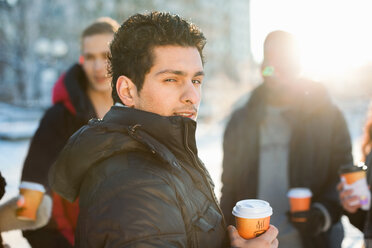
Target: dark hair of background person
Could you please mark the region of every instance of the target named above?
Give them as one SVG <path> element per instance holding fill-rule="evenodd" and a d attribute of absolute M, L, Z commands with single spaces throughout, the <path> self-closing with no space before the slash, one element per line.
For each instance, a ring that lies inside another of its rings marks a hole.
<path fill-rule="evenodd" d="M 101 34 L 113 34 L 119 29 L 120 25 L 113 19 L 109 17 L 103 17 L 96 19 L 93 23 L 84 29 L 81 35 L 81 43 L 85 37 Z"/>
<path fill-rule="evenodd" d="M 204 59 L 202 51 L 206 43 L 206 39 L 202 32 L 198 27 L 176 15 L 168 13 L 156 12 L 152 12 L 147 14 L 138 14 L 134 15 L 125 21 L 119 29 L 110 45 L 109 66 L 109 72 L 112 77 L 112 96 L 115 103 L 122 103 L 116 92 L 116 81 L 122 74 L 130 78 L 137 88 L 139 93 L 142 88 L 145 75 L 153 65 L 154 58 L 152 53 L 152 49 L 157 46 L 175 45 L 185 47 L 196 47 L 204 64 Z"/>

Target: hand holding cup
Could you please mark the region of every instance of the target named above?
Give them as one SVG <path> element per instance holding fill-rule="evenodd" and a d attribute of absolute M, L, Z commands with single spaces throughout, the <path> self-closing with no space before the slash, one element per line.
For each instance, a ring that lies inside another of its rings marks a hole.
<path fill-rule="evenodd" d="M 31 221 L 35 221 L 36 220 L 36 216 L 37 210 L 42 200 L 45 191 L 44 187 L 40 184 L 31 182 L 22 182 L 20 186 L 20 196 L 17 203 L 18 207 L 16 211 L 16 215 L 18 219 Z"/>
<path fill-rule="evenodd" d="M 342 191 L 344 191 L 341 197 L 341 202 L 344 202 L 343 206 L 346 205 L 347 209 L 354 210 L 354 208 L 349 208 L 352 206 L 359 207 L 364 210 L 369 210 L 371 203 L 371 193 L 368 186 L 366 178 L 366 167 L 363 163 L 359 166 L 345 166 L 341 167 L 339 171 L 341 179 L 342 185 Z M 356 198 L 351 196 L 358 196 Z M 353 191 L 346 191 L 351 190 Z"/>
<path fill-rule="evenodd" d="M 310 209 L 312 193 L 311 193 L 310 189 L 306 188 L 293 188 L 289 190 L 287 195 L 289 199 L 290 203 L 290 211 L 291 213 L 307 211 Z M 306 222 L 307 218 L 305 217 L 292 217 L 291 221 L 296 222 Z"/>
<path fill-rule="evenodd" d="M 353 189 L 345 189 L 345 184 L 344 182 L 340 182 L 337 186 L 337 189 L 339 193 L 339 197 L 341 204 L 344 209 L 345 210 L 350 213 L 356 213 L 357 211 L 361 206 L 361 203 L 355 204 L 359 199 L 359 196 L 355 195 L 354 196 Z"/>
<path fill-rule="evenodd" d="M 272 209 L 268 202 L 262 200 L 254 199 L 250 199 L 248 200 L 244 200 L 237 202 L 232 212 L 236 219 L 236 225 L 240 236 L 246 239 L 251 239 L 257 237 L 266 231 L 269 227 L 270 221 L 270 217 L 272 214 Z"/>
<path fill-rule="evenodd" d="M 251 239 L 247 240 L 242 238 L 239 234 L 235 227 L 230 225 L 228 228 L 229 236 L 230 240 L 230 244 L 232 248 L 237 248 L 235 247 L 244 248 L 254 248 L 258 247 L 265 248 L 277 248 L 278 246 L 278 241 L 277 237 L 278 233 L 278 229 L 274 226 L 270 225 L 267 231 L 258 237 Z"/>

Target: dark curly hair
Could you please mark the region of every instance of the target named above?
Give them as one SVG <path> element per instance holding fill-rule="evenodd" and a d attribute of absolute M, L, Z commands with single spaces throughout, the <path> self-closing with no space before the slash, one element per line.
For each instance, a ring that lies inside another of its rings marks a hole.
<path fill-rule="evenodd" d="M 145 75 L 149 72 L 153 64 L 154 57 L 152 52 L 155 47 L 159 46 L 174 45 L 186 47 L 193 47 L 197 48 L 204 64 L 204 59 L 202 51 L 206 43 L 206 39 L 201 31 L 198 27 L 176 15 L 168 13 L 156 12 L 152 12 L 147 14 L 136 14 L 132 16 L 123 23 L 115 35 L 113 40 L 110 45 L 110 53 L 109 57 L 108 70 L 112 77 L 112 96 L 115 103 L 122 103 L 116 92 L 116 81 L 122 74 L 131 79 L 136 86 L 139 92 L 142 88 Z"/>

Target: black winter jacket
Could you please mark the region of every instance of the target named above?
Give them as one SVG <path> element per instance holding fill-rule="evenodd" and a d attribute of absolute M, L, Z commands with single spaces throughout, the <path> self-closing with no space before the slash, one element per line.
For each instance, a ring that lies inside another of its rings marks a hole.
<path fill-rule="evenodd" d="M 309 187 L 313 194 L 312 202 L 321 203 L 328 211 L 334 224 L 338 222 L 342 213 L 342 209 L 339 203 L 336 186 L 339 181 L 338 172 L 339 166 L 352 163 L 351 144 L 349 135 L 344 118 L 338 108 L 332 104 L 324 88 L 315 83 L 305 81 L 297 84 L 297 93 L 296 104 L 289 115 L 292 131 L 289 152 L 289 164 L 288 168 L 289 178 L 289 187 Z M 221 205 L 227 224 L 232 224 L 234 219 L 231 212 L 235 203 L 240 200 L 250 198 L 257 198 L 259 165 L 259 133 L 260 124 L 264 119 L 268 93 L 265 82 L 253 91 L 249 100 L 246 105 L 234 112 L 226 128 L 223 145 L 224 149 Z M 323 233 L 319 238 L 306 241 L 306 247 L 323 247 L 315 244 L 321 244 L 326 247 L 326 241 Z M 343 236 L 341 229 L 339 235 Z"/>
<path fill-rule="evenodd" d="M 76 236 L 77 247 L 201 247 L 224 247 L 226 230 L 222 214 L 214 194 L 212 181 L 205 167 L 198 157 L 195 139 L 196 123 L 190 119 L 179 117 L 164 117 L 151 113 L 114 105 L 103 120 L 91 121 L 72 136 L 50 172 L 50 184 L 55 191 L 72 202 L 80 194 L 80 212 Z"/>
<path fill-rule="evenodd" d="M 21 180 L 39 183 L 43 185 L 49 190 L 49 185 L 47 181 L 49 169 L 54 162 L 70 136 L 89 121 L 89 119 L 96 117 L 93 107 L 85 91 L 87 86 L 87 80 L 84 72 L 81 66 L 76 64 L 69 69 L 64 75 L 59 78 L 54 88 L 53 97 L 53 105 L 45 113 L 41 120 L 38 128 L 32 140 L 23 168 Z"/>

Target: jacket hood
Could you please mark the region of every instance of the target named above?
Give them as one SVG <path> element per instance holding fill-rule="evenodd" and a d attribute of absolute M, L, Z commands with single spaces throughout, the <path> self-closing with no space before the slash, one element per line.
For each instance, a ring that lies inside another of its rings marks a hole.
<path fill-rule="evenodd" d="M 88 83 L 85 73 L 81 65 L 75 64 L 64 74 L 59 78 L 53 88 L 52 99 L 53 105 L 60 102 L 74 115 L 84 118 L 88 120 L 96 116 L 94 109 L 90 100 L 86 93 L 86 90 Z"/>
<path fill-rule="evenodd" d="M 88 170 L 98 163 L 116 154 L 132 151 L 142 151 L 150 153 L 156 156 L 170 169 L 180 169 L 179 160 L 188 160 L 193 155 L 197 160 L 197 154 L 195 138 L 196 122 L 190 119 L 178 116 L 166 117 L 143 111 L 114 105 L 102 120 L 93 119 L 71 137 L 49 172 L 49 182 L 53 190 L 68 200 L 73 201 L 78 197 L 81 185 Z"/>

